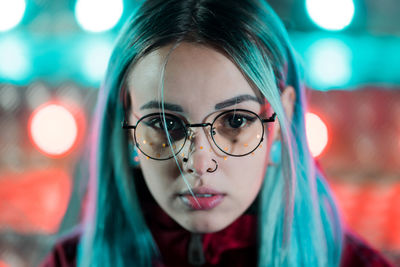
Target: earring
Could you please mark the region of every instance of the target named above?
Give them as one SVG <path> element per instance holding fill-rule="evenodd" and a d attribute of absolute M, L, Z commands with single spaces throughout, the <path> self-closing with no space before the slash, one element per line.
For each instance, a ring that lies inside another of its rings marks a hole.
<path fill-rule="evenodd" d="M 129 145 L 129 161 L 131 166 L 138 166 L 139 164 L 139 160 L 137 147 L 130 142 Z"/>
<path fill-rule="evenodd" d="M 270 161 L 268 165 L 279 165 L 281 162 L 281 142 L 280 140 L 278 141 L 274 141 L 271 146 L 269 161 Z"/>

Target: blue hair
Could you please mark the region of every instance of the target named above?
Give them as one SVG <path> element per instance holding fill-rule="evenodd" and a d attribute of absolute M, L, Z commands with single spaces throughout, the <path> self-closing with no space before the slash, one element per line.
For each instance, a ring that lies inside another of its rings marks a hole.
<path fill-rule="evenodd" d="M 284 27 L 277 16 L 265 1 L 261 0 L 150 0 L 145 2 L 128 21 L 118 39 L 110 60 L 105 80 L 101 87 L 96 111 L 91 161 L 90 190 L 85 228 L 79 247 L 78 266 L 150 266 L 160 256 L 150 231 L 146 224 L 137 194 L 137 190 L 130 160 L 129 135 L 121 129 L 121 123 L 130 104 L 126 102 L 124 80 L 129 70 L 140 58 L 165 45 L 183 42 L 190 42 L 208 46 L 224 54 L 234 62 L 250 84 L 262 93 L 277 114 L 281 129 L 281 158 L 279 163 L 268 167 L 260 194 L 258 217 L 259 223 L 258 266 L 338 266 L 340 262 L 343 232 L 338 213 L 330 191 L 308 148 L 305 132 L 304 116 L 306 109 L 306 101 L 295 56 Z M 293 117 L 289 120 L 283 108 L 280 96 L 286 86 L 292 86 L 296 94 Z"/>

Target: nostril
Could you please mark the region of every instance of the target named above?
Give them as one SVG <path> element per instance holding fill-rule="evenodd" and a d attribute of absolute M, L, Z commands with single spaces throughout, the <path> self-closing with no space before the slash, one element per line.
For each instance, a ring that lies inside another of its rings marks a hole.
<path fill-rule="evenodd" d="M 191 169 L 188 170 L 189 173 L 193 173 L 194 171 Z"/>

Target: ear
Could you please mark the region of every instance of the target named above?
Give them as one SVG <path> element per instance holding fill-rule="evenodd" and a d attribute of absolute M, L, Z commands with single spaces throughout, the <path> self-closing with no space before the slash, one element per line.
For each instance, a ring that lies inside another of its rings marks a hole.
<path fill-rule="evenodd" d="M 281 102 L 283 106 L 286 115 L 290 123 L 292 120 L 294 110 L 294 106 L 296 98 L 296 94 L 294 88 L 291 86 L 287 86 L 283 91 L 281 94 Z M 280 140 L 281 133 L 279 121 L 277 119 L 276 121 L 273 132 L 273 141 Z"/>

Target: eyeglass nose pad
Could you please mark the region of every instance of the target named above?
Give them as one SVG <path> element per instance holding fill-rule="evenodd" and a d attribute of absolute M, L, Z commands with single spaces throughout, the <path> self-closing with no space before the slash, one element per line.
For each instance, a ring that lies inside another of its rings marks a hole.
<path fill-rule="evenodd" d="M 194 132 L 191 128 L 188 128 L 187 132 L 187 136 L 189 137 L 187 137 L 190 142 L 195 136 L 196 134 L 195 130 Z"/>
<path fill-rule="evenodd" d="M 188 128 L 187 133 L 187 138 L 190 142 L 194 137 L 195 139 L 196 133 L 197 135 L 196 131 L 192 130 L 194 129 Z M 211 136 L 217 135 L 216 134 L 215 128 L 211 128 Z M 208 133 L 207 135 L 209 135 Z"/>

